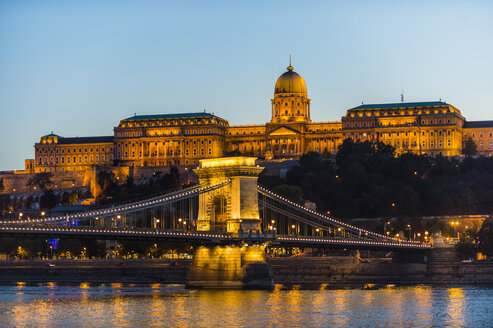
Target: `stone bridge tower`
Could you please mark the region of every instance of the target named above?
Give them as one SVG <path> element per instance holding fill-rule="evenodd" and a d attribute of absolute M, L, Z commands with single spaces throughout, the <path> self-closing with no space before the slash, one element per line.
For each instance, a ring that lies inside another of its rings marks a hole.
<path fill-rule="evenodd" d="M 260 230 L 260 219 L 258 205 L 257 184 L 258 176 L 263 169 L 255 165 L 256 157 L 223 157 L 225 158 L 202 159 L 199 163 L 199 168 L 193 171 L 198 175 L 200 184 L 215 184 L 230 179 L 231 183 L 223 187 L 199 196 L 199 210 L 197 224 L 197 230 L 202 231 L 222 231 L 237 234 L 240 229 L 245 233 L 249 231 L 255 232 Z"/>

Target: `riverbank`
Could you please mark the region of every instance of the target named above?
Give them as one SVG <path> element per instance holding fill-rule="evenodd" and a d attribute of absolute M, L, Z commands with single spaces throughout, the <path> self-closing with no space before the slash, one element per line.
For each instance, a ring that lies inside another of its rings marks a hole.
<path fill-rule="evenodd" d="M 273 258 L 269 259 L 275 282 L 280 284 L 291 285 L 301 284 L 306 285 L 318 285 L 322 284 L 333 285 L 356 285 L 377 284 L 384 285 L 388 284 L 405 285 L 430 284 L 493 284 L 493 262 L 481 263 L 441 262 L 427 264 L 417 263 L 393 263 L 389 262 L 373 263 L 362 263 L 351 257 L 307 258 Z"/>
<path fill-rule="evenodd" d="M 272 269 L 275 283 L 285 285 L 325 286 L 346 285 L 389 284 L 404 285 L 429 284 L 493 284 L 493 262 L 477 263 L 447 262 L 439 262 L 427 264 L 417 263 L 361 263 L 353 257 L 292 257 L 288 258 L 269 258 L 268 262 Z M 54 261 L 0 261 L 0 284 L 9 284 L 18 282 L 35 283 L 51 282 L 68 283 L 146 283 L 185 284 L 188 271 L 191 264 L 191 260 L 140 259 L 142 260 L 84 260 L 72 261 L 68 260 Z"/>

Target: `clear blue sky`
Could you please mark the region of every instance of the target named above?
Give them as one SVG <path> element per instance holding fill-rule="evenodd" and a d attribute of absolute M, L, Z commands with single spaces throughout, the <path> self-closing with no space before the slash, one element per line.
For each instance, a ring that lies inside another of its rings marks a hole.
<path fill-rule="evenodd" d="M 340 120 L 347 109 L 365 103 L 398 102 L 403 85 L 406 101 L 444 100 L 458 107 L 468 120 L 493 120 L 493 1 L 103 1 L 2 1 L 0 8 L 0 170 L 22 169 L 24 158 L 33 158 L 33 144 L 50 131 L 63 136 L 111 135 L 119 120 L 137 114 L 208 111 L 227 119 L 232 124 L 266 123 L 270 118 L 270 103 L 276 78 L 284 72 L 292 53 L 294 69 L 304 77 L 312 103 L 312 119 L 316 121 Z"/>

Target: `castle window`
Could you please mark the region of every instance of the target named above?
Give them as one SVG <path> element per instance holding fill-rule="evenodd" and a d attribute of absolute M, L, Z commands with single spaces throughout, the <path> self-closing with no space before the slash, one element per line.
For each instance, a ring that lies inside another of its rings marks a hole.
<path fill-rule="evenodd" d="M 110 160 L 113 160 L 113 155 L 110 155 Z M 104 158 L 103 159 L 104 161 Z"/>
<path fill-rule="evenodd" d="M 434 147 L 434 140 L 430 140 L 430 147 Z"/>
<path fill-rule="evenodd" d="M 119 138 L 120 137 L 120 133 L 117 133 L 117 137 Z"/>
<path fill-rule="evenodd" d="M 442 139 L 439 139 L 439 147 L 442 147 Z"/>
<path fill-rule="evenodd" d="M 201 155 L 204 155 L 204 150 L 205 149 L 201 148 Z"/>
<path fill-rule="evenodd" d="M 70 158 L 68 155 L 67 159 L 67 163 L 70 163 Z M 62 157 L 62 161 L 63 163 L 63 159 Z"/>
<path fill-rule="evenodd" d="M 211 140 L 208 140 L 208 143 L 211 144 Z"/>
<path fill-rule="evenodd" d="M 204 134 L 204 130 L 201 130 L 201 134 Z"/>
<path fill-rule="evenodd" d="M 490 141 L 489 144 L 489 148 L 493 148 L 493 141 Z"/>
<path fill-rule="evenodd" d="M 84 151 L 85 152 L 87 153 L 87 148 L 85 148 Z"/>
<path fill-rule="evenodd" d="M 196 149 L 193 149 L 193 155 L 195 156 L 197 152 L 196 153 Z"/>
<path fill-rule="evenodd" d="M 196 134 L 196 130 L 193 130 L 193 134 L 195 135 Z"/>
<path fill-rule="evenodd" d="M 129 136 L 127 135 L 129 134 L 125 133 L 125 137 Z"/>
<path fill-rule="evenodd" d="M 135 137 L 135 133 L 133 131 L 132 133 L 132 137 Z"/>
<path fill-rule="evenodd" d="M 96 162 L 99 162 L 99 155 L 96 155 Z M 63 159 L 62 158 L 62 160 L 63 160 Z"/>
<path fill-rule="evenodd" d="M 58 165 L 59 160 L 58 155 L 55 159 L 55 161 Z"/>
<path fill-rule="evenodd" d="M 425 147 L 426 145 L 426 143 L 424 139 L 422 142 L 422 147 Z"/>
<path fill-rule="evenodd" d="M 188 156 L 189 155 L 189 151 L 187 148 L 185 151 L 185 155 Z"/>
<path fill-rule="evenodd" d="M 439 131 L 439 136 L 443 135 L 442 134 L 442 131 Z"/>
<path fill-rule="evenodd" d="M 430 136 L 433 136 L 433 131 L 431 131 L 430 134 Z"/>
<path fill-rule="evenodd" d="M 82 156 L 79 156 L 79 163 L 83 162 L 82 161 Z"/>
<path fill-rule="evenodd" d="M 93 156 L 91 154 L 90 158 L 90 162 L 93 162 Z"/>
<path fill-rule="evenodd" d="M 88 158 L 87 159 L 87 154 L 84 158 L 85 162 L 87 162 Z"/>
<path fill-rule="evenodd" d="M 449 138 L 447 141 L 447 144 L 450 148 L 451 144 L 451 140 Z"/>

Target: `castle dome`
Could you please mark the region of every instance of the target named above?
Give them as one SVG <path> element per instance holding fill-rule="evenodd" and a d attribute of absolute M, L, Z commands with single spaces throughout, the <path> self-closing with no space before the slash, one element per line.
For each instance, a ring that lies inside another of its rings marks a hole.
<path fill-rule="evenodd" d="M 290 93 L 307 94 L 306 85 L 304 80 L 298 73 L 294 72 L 294 67 L 290 66 L 286 67 L 288 71 L 281 75 L 278 79 L 275 85 L 275 94 L 288 94 Z"/>

